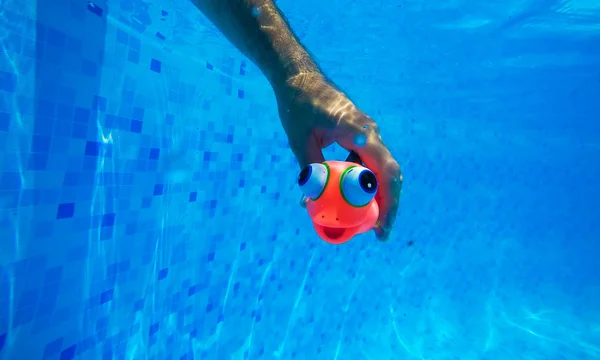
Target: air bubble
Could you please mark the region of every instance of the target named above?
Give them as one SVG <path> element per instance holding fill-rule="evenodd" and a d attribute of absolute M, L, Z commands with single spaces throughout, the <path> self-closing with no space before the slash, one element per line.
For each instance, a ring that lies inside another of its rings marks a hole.
<path fill-rule="evenodd" d="M 252 10 L 252 12 L 251 12 L 254 17 L 255 17 L 259 16 L 260 12 L 261 11 L 257 8 L 259 7 L 253 7 Z"/>
<path fill-rule="evenodd" d="M 357 134 L 354 138 L 354 142 L 356 146 L 364 146 L 366 143 L 367 138 L 365 134 Z"/>

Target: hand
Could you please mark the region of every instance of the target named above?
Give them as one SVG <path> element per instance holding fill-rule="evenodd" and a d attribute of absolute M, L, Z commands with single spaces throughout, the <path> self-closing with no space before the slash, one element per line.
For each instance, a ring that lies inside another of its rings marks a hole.
<path fill-rule="evenodd" d="M 376 197 L 380 210 L 378 226 L 374 230 L 380 240 L 387 240 L 395 220 L 398 208 L 402 184 L 402 177 L 399 165 L 382 141 L 378 128 L 375 122 L 357 107 L 339 90 L 319 73 L 303 73 L 290 78 L 282 86 L 274 86 L 280 117 L 292 150 L 301 168 L 311 163 L 319 163 L 325 161 L 322 149 L 336 142 L 349 151 L 354 151 L 360 156 L 366 167 L 374 172 L 379 182 L 379 189 Z"/>

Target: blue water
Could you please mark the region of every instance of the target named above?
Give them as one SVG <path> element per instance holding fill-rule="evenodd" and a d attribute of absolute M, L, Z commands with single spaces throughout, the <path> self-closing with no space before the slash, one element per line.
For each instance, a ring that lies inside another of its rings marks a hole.
<path fill-rule="evenodd" d="M 0 359 L 128 359 L 177 360 L 208 359 L 461 360 L 600 359 L 600 58 L 600 6 L 593 0 L 500 2 L 464 1 L 277 1 L 295 30 L 328 75 L 379 123 L 384 139 L 404 169 L 404 190 L 397 225 L 389 243 L 381 243 L 367 233 L 342 246 L 330 246 L 317 238 L 303 209 L 298 206 L 300 194 L 295 184 L 298 169 L 280 125 L 272 91 L 256 67 L 231 46 L 189 2 L 181 0 L 150 3 L 136 0 L 86 2 L 79 0 L 0 0 L 0 349 Z M 329 159 L 344 159 L 346 152 L 335 145 L 325 153 Z"/>

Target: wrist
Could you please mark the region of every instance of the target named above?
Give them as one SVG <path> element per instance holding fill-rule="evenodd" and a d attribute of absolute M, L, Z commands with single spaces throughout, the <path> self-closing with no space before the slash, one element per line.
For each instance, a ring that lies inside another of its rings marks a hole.
<path fill-rule="evenodd" d="M 268 76 L 269 82 L 274 86 L 287 84 L 297 77 L 306 76 L 320 76 L 321 72 L 310 56 L 300 45 L 289 44 L 286 48 L 279 52 L 276 57 L 276 62 L 266 71 L 270 72 Z"/>

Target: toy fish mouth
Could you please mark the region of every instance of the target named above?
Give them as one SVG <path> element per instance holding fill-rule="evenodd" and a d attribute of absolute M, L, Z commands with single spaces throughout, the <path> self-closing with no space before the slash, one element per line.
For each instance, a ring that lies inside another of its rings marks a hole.
<path fill-rule="evenodd" d="M 329 238 L 332 240 L 336 240 L 342 237 L 345 233 L 347 229 L 348 228 L 332 227 L 322 226 L 323 233 Z"/>
<path fill-rule="evenodd" d="M 336 227 L 326 226 L 315 223 L 314 224 L 315 229 L 321 238 L 327 242 L 333 244 L 342 244 L 350 240 L 356 233 L 355 228 L 351 227 Z"/>

